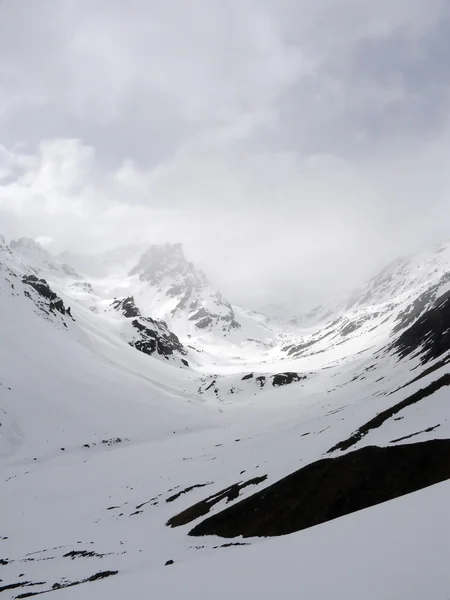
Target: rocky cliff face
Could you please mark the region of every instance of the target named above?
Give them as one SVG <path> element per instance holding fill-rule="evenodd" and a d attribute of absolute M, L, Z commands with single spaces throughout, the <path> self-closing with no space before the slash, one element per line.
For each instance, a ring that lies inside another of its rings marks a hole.
<path fill-rule="evenodd" d="M 142 282 L 147 284 L 154 289 L 159 298 L 161 304 L 166 303 L 167 308 L 165 317 L 169 319 L 183 316 L 199 330 L 216 330 L 225 335 L 234 329 L 238 329 L 242 326 L 236 320 L 233 308 L 218 291 L 214 289 L 204 274 L 186 259 L 181 244 L 167 244 L 158 246 L 151 246 L 141 258 L 137 265 L 130 271 L 130 276 L 138 278 Z"/>
<path fill-rule="evenodd" d="M 183 346 L 178 337 L 170 330 L 165 322 L 142 316 L 141 312 L 135 303 L 134 298 L 130 296 L 122 299 L 115 299 L 112 304 L 112 308 L 116 311 L 121 313 L 126 319 L 130 320 L 133 329 L 130 334 L 128 341 L 129 345 L 150 356 L 155 354 L 166 359 L 170 357 L 177 358 L 183 357 L 187 355 L 187 351 Z M 181 359 L 181 363 L 185 366 L 189 366 L 187 359 Z"/>
<path fill-rule="evenodd" d="M 8 245 L 3 237 L 0 237 L 0 263 L 1 287 L 7 288 L 12 296 L 24 296 L 33 302 L 36 313 L 57 324 L 61 324 L 67 328 L 69 322 L 74 320 L 70 307 L 65 304 L 63 299 L 57 294 L 46 279 L 38 277 L 35 273 L 39 271 L 34 265 L 25 263 L 20 256 L 16 254 L 17 244 Z"/>

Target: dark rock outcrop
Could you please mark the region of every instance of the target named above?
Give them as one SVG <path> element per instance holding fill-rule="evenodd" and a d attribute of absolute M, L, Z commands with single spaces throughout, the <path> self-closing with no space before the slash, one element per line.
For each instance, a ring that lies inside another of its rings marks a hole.
<path fill-rule="evenodd" d="M 450 291 L 437 299 L 431 308 L 425 312 L 422 316 L 406 329 L 389 348 L 402 358 L 404 358 L 409 355 L 420 355 L 421 362 L 424 364 L 439 357 L 450 349 Z"/>
<path fill-rule="evenodd" d="M 167 357 L 172 356 L 176 351 L 184 356 L 187 352 L 176 335 L 168 329 L 167 324 L 163 321 L 157 321 L 147 317 L 138 319 L 133 319 L 132 324 L 140 336 L 129 344 L 144 353 L 150 355 L 156 353 L 162 356 Z"/>
<path fill-rule="evenodd" d="M 194 536 L 217 535 L 225 538 L 267 536 L 279 536 L 299 531 L 424 488 L 450 478 L 450 440 L 442 439 L 413 444 L 385 447 L 368 447 L 334 458 L 322 459 L 303 468 L 215 515 L 208 518 L 192 529 L 189 535 Z"/>
<path fill-rule="evenodd" d="M 66 307 L 63 301 L 51 288 L 45 279 L 40 279 L 34 275 L 24 275 L 22 281 L 25 285 L 29 286 L 37 292 L 42 301 L 39 306 L 46 314 L 58 312 L 62 315 L 68 314 L 73 320 L 70 307 Z M 26 291 L 26 295 L 31 296 Z"/>
<path fill-rule="evenodd" d="M 198 488 L 202 488 L 212 484 L 212 482 L 208 482 L 208 483 L 199 484 L 195 484 L 188 487 L 167 498 L 166 501 L 168 503 L 172 502 L 176 500 L 181 496 L 184 494 L 188 493 L 193 490 Z"/>
<path fill-rule="evenodd" d="M 250 373 L 242 377 L 242 379 L 243 381 L 251 379 L 255 376 L 254 375 L 253 373 Z"/>
<path fill-rule="evenodd" d="M 437 284 L 431 286 L 419 296 L 405 309 L 399 314 L 396 320 L 396 324 L 393 329 L 392 333 L 395 334 L 414 324 L 415 321 L 421 317 L 426 310 L 432 308 L 434 303 L 437 304 L 444 299 L 444 296 L 438 298 L 439 291 L 443 285 L 450 281 L 450 272 L 443 275 Z"/>
<path fill-rule="evenodd" d="M 133 318 L 140 317 L 141 315 L 140 311 L 136 305 L 133 295 L 125 298 L 121 299 L 116 299 L 112 302 L 112 306 L 116 311 L 121 311 L 126 318 Z"/>
<path fill-rule="evenodd" d="M 185 525 L 206 514 L 210 511 L 213 506 L 225 499 L 229 502 L 239 497 L 241 491 L 245 488 L 251 485 L 257 485 L 265 481 L 268 475 L 254 478 L 244 482 L 234 484 L 183 511 L 170 519 L 167 523 L 168 526 L 173 527 L 177 527 Z"/>
<path fill-rule="evenodd" d="M 278 387 L 286 385 L 306 379 L 306 376 L 302 376 L 295 372 L 286 372 L 284 373 L 280 373 L 272 376 L 272 383 L 274 387 Z"/>
<path fill-rule="evenodd" d="M 153 319 L 149 317 L 143 317 L 135 302 L 134 297 L 130 296 L 122 299 L 115 299 L 111 305 L 116 311 L 121 312 L 128 319 L 132 319 L 132 325 L 136 332 L 135 339 L 129 341 L 129 345 L 148 355 L 158 354 L 167 358 L 175 353 L 186 355 L 187 352 L 177 336 L 170 331 L 165 321 Z M 185 366 L 190 366 L 186 360 L 182 359 Z"/>

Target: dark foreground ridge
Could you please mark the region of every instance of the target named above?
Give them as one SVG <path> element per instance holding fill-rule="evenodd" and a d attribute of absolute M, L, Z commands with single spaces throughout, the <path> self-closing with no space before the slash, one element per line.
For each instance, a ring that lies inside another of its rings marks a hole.
<path fill-rule="evenodd" d="M 334 458 L 322 459 L 301 469 L 200 523 L 189 532 L 191 536 L 217 535 L 226 538 L 268 536 L 278 536 L 293 533 L 424 488 L 450 478 L 450 438 L 390 447 L 366 447 L 351 453 Z"/>

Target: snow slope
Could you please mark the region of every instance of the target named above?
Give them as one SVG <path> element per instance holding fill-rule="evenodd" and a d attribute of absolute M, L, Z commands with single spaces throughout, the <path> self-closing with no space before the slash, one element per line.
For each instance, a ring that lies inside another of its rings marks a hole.
<path fill-rule="evenodd" d="M 374 446 L 392 448 L 450 439 L 449 397 L 450 305 L 447 276 L 450 266 L 444 250 L 413 259 L 411 270 L 394 270 L 387 284 L 367 284 L 360 300 L 337 310 L 331 319 L 303 328 L 229 305 L 180 253 L 180 248 L 152 249 L 136 262 L 137 272 L 75 277 L 71 270 L 56 273 L 46 262 L 0 241 L 0 313 L 2 321 L 0 352 L 0 498 L 0 590 L 3 599 L 50 591 L 55 597 L 110 598 L 148 594 L 167 599 L 183 593 L 187 598 L 296 596 L 301 593 L 309 598 L 446 598 L 450 585 L 444 560 L 450 549 L 446 512 L 450 491 L 448 481 L 277 539 L 193 537 L 188 533 L 199 524 L 267 488 L 304 467 Z M 152 326 L 159 336 L 155 345 L 173 343 L 172 354 L 138 351 L 134 319 Z M 218 317 L 204 329 L 195 326 L 189 306 L 195 299 Z M 224 316 L 230 307 L 240 327 L 223 331 Z M 448 460 L 440 455 L 442 472 L 446 472 Z M 156 274 L 148 265 L 157 256 Z M 189 289 L 189 302 L 179 305 Z M 384 474 L 376 473 L 382 490 Z M 171 286 L 185 286 L 170 295 Z"/>
<path fill-rule="evenodd" d="M 215 421 L 204 409 L 200 410 L 189 394 L 182 391 L 184 380 L 182 374 L 177 381 L 170 367 L 154 361 L 149 364 L 148 357 L 137 352 L 126 343 L 117 345 L 115 337 L 108 329 L 111 319 L 97 325 L 94 313 L 74 304 L 70 317 L 57 311 L 45 310 L 46 300 L 22 280 L 28 273 L 14 255 L 2 250 L 3 263 L 0 272 L 0 311 L 2 315 L 2 343 L 0 347 L 0 378 L 2 397 L 1 456 L 14 455 L 15 460 L 24 460 L 36 455 L 52 456 L 60 452 L 60 447 L 71 448 L 81 447 L 82 443 L 99 443 L 102 439 L 120 436 L 137 440 L 164 436 Z M 170 380 L 175 380 L 175 385 L 170 387 Z"/>
<path fill-rule="evenodd" d="M 423 600 L 427 598 L 447 598 L 450 587 L 450 574 L 447 563 L 450 541 L 450 522 L 447 516 L 447 507 L 450 500 L 450 483 L 446 482 L 406 497 L 395 500 L 282 539 L 256 543 L 251 547 L 219 549 L 194 561 L 149 571 L 144 568 L 136 569 L 101 584 L 91 584 L 83 589 L 83 599 L 92 600 L 102 597 L 111 599 L 138 596 L 146 589 L 155 597 L 169 600 L 179 598 L 181 591 L 185 598 L 203 600 L 213 597 L 219 600 L 226 600 L 231 597 L 265 599 L 304 597 L 312 600 L 334 598 L 364 598 L 368 600 Z M 62 590 L 57 596 L 68 600 L 80 597 L 80 588 Z"/>

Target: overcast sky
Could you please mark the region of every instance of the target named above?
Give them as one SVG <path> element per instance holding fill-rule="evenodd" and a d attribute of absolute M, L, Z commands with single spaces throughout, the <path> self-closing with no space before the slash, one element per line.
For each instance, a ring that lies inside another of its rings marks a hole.
<path fill-rule="evenodd" d="M 222 290 L 239 301 L 289 300 L 304 305 L 357 284 L 387 260 L 450 236 L 450 64 L 450 2 L 444 0 L 129 0 L 0 0 L 0 232 L 9 238 L 23 235 L 45 239 L 52 250 L 95 250 L 136 242 L 182 241 L 187 255 L 199 264 Z"/>

